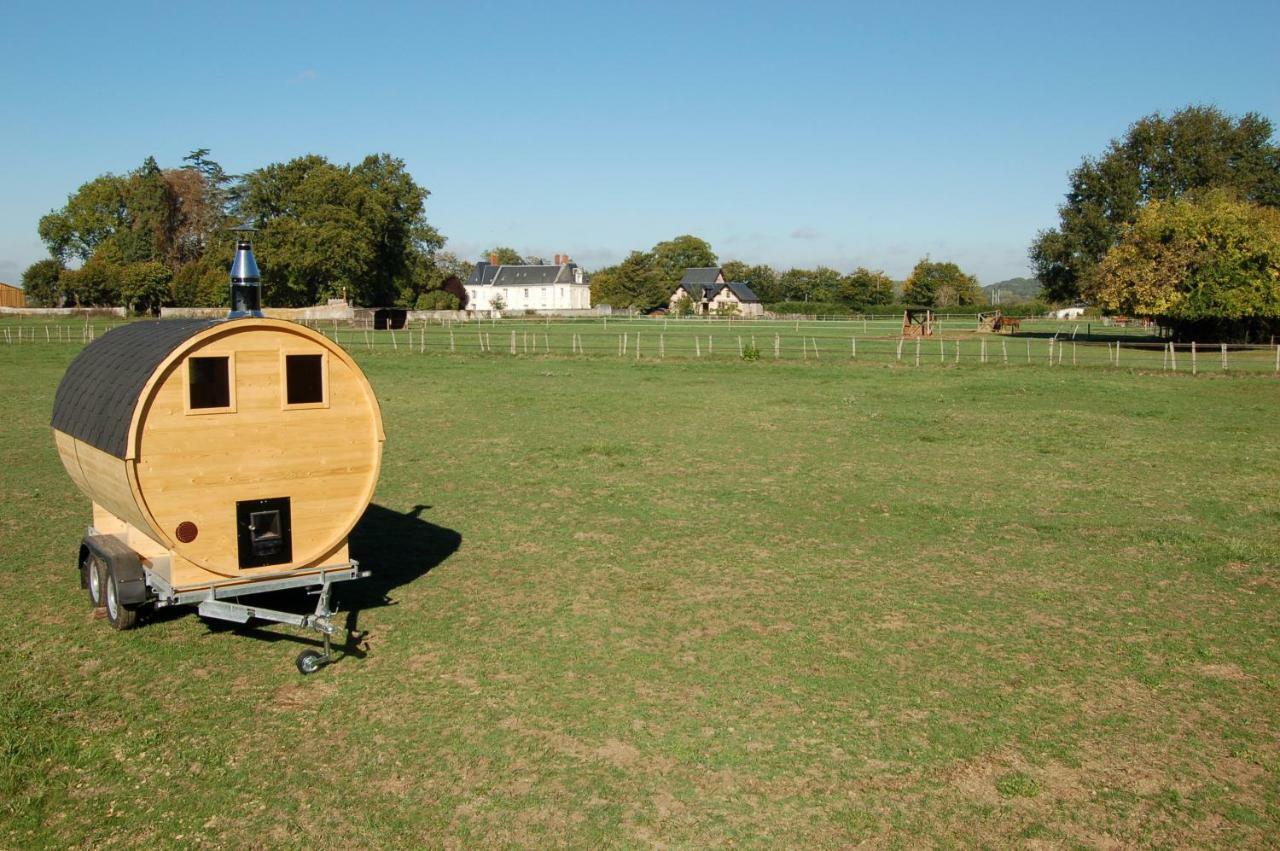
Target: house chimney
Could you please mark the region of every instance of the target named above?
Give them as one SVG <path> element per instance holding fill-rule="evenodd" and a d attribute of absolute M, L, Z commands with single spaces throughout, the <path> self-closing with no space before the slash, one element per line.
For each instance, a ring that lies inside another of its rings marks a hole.
<path fill-rule="evenodd" d="M 558 252 L 555 256 L 554 265 L 558 266 L 561 265 L 561 256 Z"/>
<path fill-rule="evenodd" d="M 498 265 L 497 258 L 497 252 L 491 252 L 489 256 L 489 261 L 490 265 L 494 265 L 494 266 Z"/>
<path fill-rule="evenodd" d="M 237 234 L 237 249 L 230 271 L 231 310 L 228 318 L 262 317 L 260 273 L 252 250 L 250 236 L 256 230 L 247 224 L 231 230 Z"/>

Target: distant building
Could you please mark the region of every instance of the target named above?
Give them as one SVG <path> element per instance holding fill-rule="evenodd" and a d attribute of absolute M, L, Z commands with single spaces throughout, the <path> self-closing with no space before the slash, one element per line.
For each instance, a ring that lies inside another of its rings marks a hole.
<path fill-rule="evenodd" d="M 498 264 L 491 254 L 490 261 L 478 263 L 465 285 L 467 310 L 493 310 L 495 300 L 499 298 L 502 310 L 585 310 L 591 307 L 590 288 L 582 269 L 566 255 L 556 255 L 554 264 L 526 265 Z"/>
<path fill-rule="evenodd" d="M 1077 319 L 1084 315 L 1085 307 L 1074 306 L 1057 310 L 1052 313 L 1054 318 L 1066 320 Z"/>
<path fill-rule="evenodd" d="M 23 308 L 27 307 L 25 293 L 23 289 L 4 283 L 0 283 L 0 307 L 19 308 Z"/>
<path fill-rule="evenodd" d="M 687 268 L 679 285 L 669 300 L 669 310 L 676 311 L 679 303 L 687 297 L 693 301 L 695 312 L 699 314 L 713 314 L 736 311 L 736 315 L 751 317 L 763 315 L 763 308 L 758 297 L 746 284 L 726 281 L 721 268 L 717 267 Z"/>

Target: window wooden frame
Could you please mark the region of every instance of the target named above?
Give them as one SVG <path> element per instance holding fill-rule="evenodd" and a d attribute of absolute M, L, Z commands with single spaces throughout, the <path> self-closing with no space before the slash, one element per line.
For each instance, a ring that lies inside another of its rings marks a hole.
<path fill-rule="evenodd" d="M 325 351 L 317 351 L 313 349 L 282 349 L 280 353 L 280 390 L 281 410 L 329 409 L 330 405 L 329 352 Z M 288 403 L 288 378 L 287 357 L 300 356 L 318 356 L 321 360 L 321 376 L 322 398 L 320 402 Z"/>
<path fill-rule="evenodd" d="M 236 386 L 236 368 L 234 352 L 189 355 L 182 361 L 183 389 L 184 410 L 187 415 L 198 415 L 235 413 L 237 409 Z M 225 359 L 227 364 L 227 376 L 229 405 L 222 407 L 192 407 L 191 402 L 191 361 L 198 359 Z"/>

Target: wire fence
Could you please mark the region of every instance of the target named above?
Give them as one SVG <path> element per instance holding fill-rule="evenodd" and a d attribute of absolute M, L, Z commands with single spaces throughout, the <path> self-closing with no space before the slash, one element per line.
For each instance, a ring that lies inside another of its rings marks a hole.
<path fill-rule="evenodd" d="M 1185 373 L 1280 373 L 1280 345 L 1173 342 L 1148 329 L 1094 328 L 1087 323 L 1024 323 L 1024 332 L 1014 335 L 976 333 L 971 316 L 963 323 L 936 326 L 933 336 L 902 337 L 900 323 L 867 319 L 841 323 L 771 320 L 728 323 L 723 320 L 583 319 L 489 319 L 467 322 L 417 322 L 398 330 L 331 321 L 303 322 L 352 352 L 389 352 L 402 354 L 531 357 L 610 358 L 637 361 L 798 361 L 820 363 L 879 363 L 914 367 L 931 365 L 1085 367 Z M 99 318 L 80 322 L 0 322 L 0 346 L 84 344 L 128 320 Z"/>

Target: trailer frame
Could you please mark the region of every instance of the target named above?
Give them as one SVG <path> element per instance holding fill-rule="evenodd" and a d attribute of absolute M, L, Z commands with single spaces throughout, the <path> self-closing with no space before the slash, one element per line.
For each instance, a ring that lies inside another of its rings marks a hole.
<path fill-rule="evenodd" d="M 334 584 L 369 577 L 355 559 L 317 567 L 248 577 L 229 578 L 195 587 L 174 587 L 165 577 L 169 557 L 143 559 L 116 536 L 100 532 L 90 525 L 81 545 L 82 585 L 90 578 L 84 572 L 85 554 L 91 554 L 100 561 L 104 574 L 108 615 L 114 626 L 119 620 L 110 610 L 116 607 L 140 608 L 147 605 L 160 609 L 175 606 L 195 605 L 201 617 L 243 624 L 255 620 L 284 624 L 321 633 L 324 653 L 309 648 L 301 652 L 294 662 L 301 674 L 311 674 L 333 661 L 332 636 L 338 631 L 332 620 L 336 610 L 331 607 L 331 592 Z M 310 589 L 318 597 L 314 612 L 298 614 L 241 602 L 241 598 L 297 588 Z M 118 588 L 128 589 L 127 599 L 119 595 Z M 131 628 L 134 621 L 131 617 L 125 626 L 117 628 Z"/>

